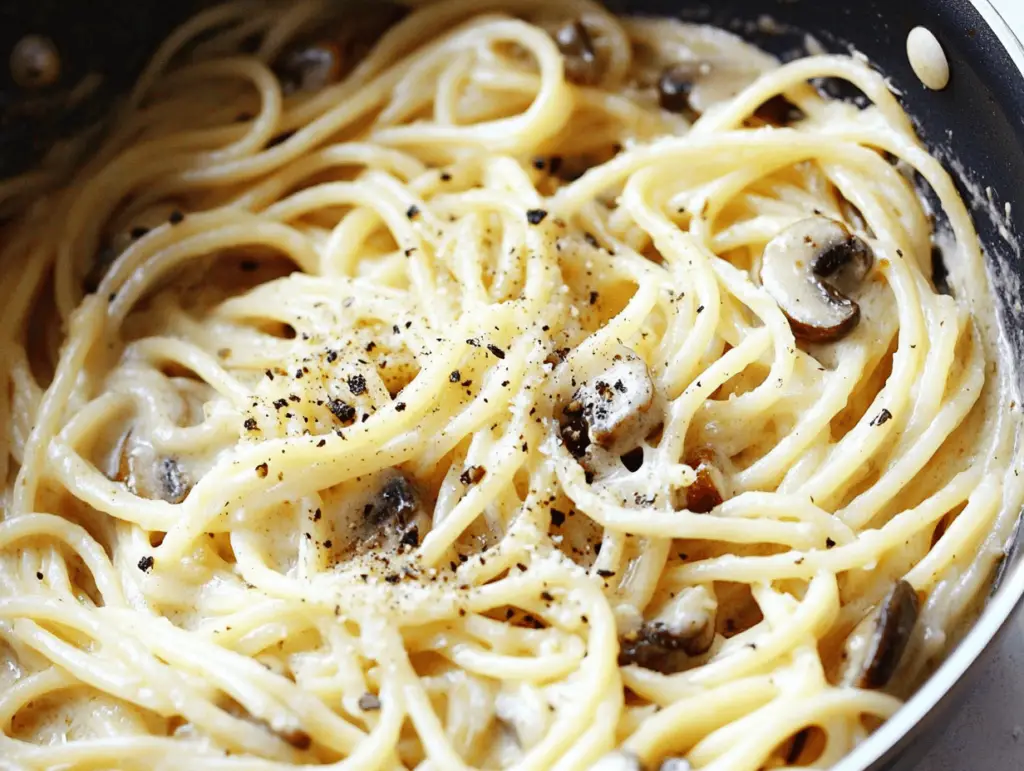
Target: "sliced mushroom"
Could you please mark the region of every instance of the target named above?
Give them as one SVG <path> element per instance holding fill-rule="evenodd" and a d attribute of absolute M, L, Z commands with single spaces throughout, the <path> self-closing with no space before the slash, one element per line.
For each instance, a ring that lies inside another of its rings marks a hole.
<path fill-rule="evenodd" d="M 400 472 L 385 481 L 374 499 L 364 505 L 360 539 L 356 548 L 357 552 L 378 551 L 382 550 L 397 551 L 417 548 L 430 526 L 430 519 L 421 505 L 415 489 L 410 481 Z"/>
<path fill-rule="evenodd" d="M 118 467 L 113 478 L 124 483 L 133 494 L 152 500 L 163 500 L 169 503 L 178 504 L 185 500 L 192 486 L 188 475 L 177 459 L 168 457 L 159 457 L 148 444 L 138 443 L 131 446 L 130 431 L 122 441 L 118 459 Z"/>
<path fill-rule="evenodd" d="M 855 328 L 860 318 L 860 307 L 847 293 L 852 292 L 863 282 L 873 265 L 873 253 L 868 245 L 839 222 L 825 217 L 815 216 L 795 223 L 774 237 L 765 248 L 760 272 L 762 285 L 779 305 L 789 320 L 793 333 L 798 339 L 814 342 L 828 342 L 841 339 Z"/>
<path fill-rule="evenodd" d="M 708 513 L 723 502 L 721 473 L 718 469 L 714 451 L 709 448 L 699 448 L 690 454 L 687 459 L 687 464 L 694 468 L 696 475 L 696 480 L 686 490 L 686 509 L 695 513 Z"/>
<path fill-rule="evenodd" d="M 651 421 L 648 413 L 655 396 L 654 385 L 644 361 L 631 351 L 624 349 L 622 353 L 615 354 L 608 369 L 589 380 L 578 388 L 562 411 L 561 436 L 573 457 L 584 458 L 593 444 L 617 455 L 622 455 L 635 447 L 644 437 Z"/>
<path fill-rule="evenodd" d="M 38 35 L 25 35 L 15 44 L 11 51 L 9 65 L 11 77 L 15 84 L 22 88 L 30 89 L 43 88 L 54 85 L 60 79 L 61 67 L 61 59 L 56 47 L 51 39 Z"/>
<path fill-rule="evenodd" d="M 618 660 L 620 666 L 635 665 L 665 674 L 670 674 L 682 671 L 689 667 L 690 658 L 707 652 L 713 642 L 715 633 L 714 624 L 706 623 L 693 629 L 681 630 L 672 629 L 661 623 L 655 622 L 644 624 L 638 631 L 628 633 L 621 639 Z"/>
<path fill-rule="evenodd" d="M 564 58 L 565 73 L 568 80 L 581 85 L 593 85 L 600 80 L 603 68 L 592 38 L 585 24 L 578 19 L 566 23 L 556 29 L 553 34 L 556 43 Z"/>
<path fill-rule="evenodd" d="M 347 3 L 345 16 L 327 24 L 334 27 L 329 34 L 325 34 L 322 27 L 311 34 L 299 38 L 279 55 L 273 66 L 281 82 L 284 93 L 289 94 L 299 91 L 314 92 L 340 80 L 356 66 L 384 32 L 407 13 L 407 9 L 396 3 L 386 2 Z"/>
<path fill-rule="evenodd" d="M 849 637 L 844 651 L 845 667 L 841 682 L 862 688 L 879 689 L 888 684 L 896 670 L 913 632 L 919 614 L 920 602 L 917 594 L 912 585 L 901 579 L 893 587 L 877 608 L 866 616 Z"/>
<path fill-rule="evenodd" d="M 677 113 L 683 113 L 692 110 L 690 96 L 695 84 L 700 77 L 710 73 L 710 66 L 707 62 L 689 61 L 683 61 L 666 67 L 659 76 L 657 87 L 659 105 L 666 111 Z"/>
<path fill-rule="evenodd" d="M 284 51 L 275 64 L 275 69 L 282 83 L 285 94 L 297 91 L 317 91 L 339 80 L 342 76 L 343 52 L 338 43 L 331 40 L 318 40 L 305 45 L 297 46 Z"/>

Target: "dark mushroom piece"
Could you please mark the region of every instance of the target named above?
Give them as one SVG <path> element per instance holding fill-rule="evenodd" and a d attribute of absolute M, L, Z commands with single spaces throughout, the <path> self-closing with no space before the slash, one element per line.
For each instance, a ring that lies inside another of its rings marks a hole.
<path fill-rule="evenodd" d="M 571 82 L 581 85 L 593 85 L 600 80 L 602 73 L 602 65 L 592 38 L 585 24 L 578 19 L 564 24 L 554 31 L 553 37 L 563 57 L 566 76 Z"/>
<path fill-rule="evenodd" d="M 118 462 L 118 466 L 114 479 L 124 483 L 128 490 L 141 497 L 152 500 L 163 500 L 172 504 L 178 504 L 185 500 L 192 486 L 189 476 L 176 459 L 168 457 L 159 458 L 142 446 L 130 449 L 130 431 L 122 441 Z"/>
<path fill-rule="evenodd" d="M 860 318 L 860 307 L 848 294 L 862 284 L 873 265 L 873 253 L 868 245 L 839 222 L 825 217 L 815 216 L 795 223 L 770 240 L 765 249 L 760 273 L 762 286 L 773 297 L 787 317 L 794 335 L 799 339 L 810 342 L 829 342 L 838 340 L 847 335 L 855 328 Z"/>
<path fill-rule="evenodd" d="M 657 84 L 657 88 L 659 104 L 663 110 L 675 113 L 681 113 L 692 111 L 690 96 L 697 79 L 710 70 L 710 64 L 694 61 L 684 61 L 666 67 L 660 75 Z"/>
<path fill-rule="evenodd" d="M 620 666 L 635 665 L 665 674 L 671 674 L 688 669 L 690 658 L 707 652 L 714 640 L 715 632 L 714 624 L 707 623 L 695 629 L 682 632 L 675 631 L 660 623 L 645 623 L 637 632 L 628 633 L 621 639 L 618 660 Z"/>
<path fill-rule="evenodd" d="M 584 458 L 594 445 L 620 455 L 634 448 L 645 436 L 649 421 L 647 415 L 654 399 L 654 385 L 645 363 L 632 352 L 614 355 L 610 368 L 586 382 L 575 391 L 569 403 L 563 408 L 560 423 L 560 434 L 568 450 L 575 458 Z"/>
<path fill-rule="evenodd" d="M 15 84 L 24 89 L 36 89 L 52 86 L 59 80 L 61 72 L 61 59 L 56 47 L 51 39 L 38 35 L 27 35 L 18 40 L 10 52 L 9 67 L 11 77 Z"/>
<path fill-rule="evenodd" d="M 342 71 L 343 53 L 338 43 L 330 40 L 319 40 L 303 46 L 299 46 L 286 50 L 275 64 L 275 68 L 286 94 L 298 91 L 317 91 L 341 79 Z"/>
<path fill-rule="evenodd" d="M 364 506 L 360 537 L 356 550 L 361 553 L 381 550 L 398 551 L 417 548 L 430 526 L 430 519 L 421 505 L 414 486 L 403 474 L 399 473 L 391 477 L 384 483 L 375 497 Z"/>
<path fill-rule="evenodd" d="M 694 468 L 696 475 L 695 481 L 686 490 L 686 508 L 690 511 L 696 513 L 708 513 L 721 504 L 724 499 L 716 480 L 717 470 L 714 452 L 709 448 L 698 448 L 687 459 L 687 464 Z"/>
<path fill-rule="evenodd" d="M 845 652 L 846 666 L 842 682 L 862 688 L 875 689 L 883 688 L 891 680 L 907 647 L 919 615 L 920 601 L 912 585 L 902 579 L 896 583 L 877 608 L 865 618 L 848 638 Z"/>
<path fill-rule="evenodd" d="M 284 94 L 290 94 L 299 91 L 314 92 L 339 81 L 354 68 L 386 30 L 402 18 L 409 10 L 395 2 L 369 2 L 347 3 L 345 16 L 326 23 L 329 29 L 326 35 L 322 26 L 311 35 L 301 36 L 282 52 L 272 66 L 281 81 Z"/>

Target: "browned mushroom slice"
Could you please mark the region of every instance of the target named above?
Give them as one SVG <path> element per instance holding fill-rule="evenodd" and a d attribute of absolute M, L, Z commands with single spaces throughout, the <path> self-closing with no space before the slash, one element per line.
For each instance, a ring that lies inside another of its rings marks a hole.
<path fill-rule="evenodd" d="M 15 84 L 22 88 L 29 89 L 45 88 L 53 85 L 59 80 L 61 71 L 61 61 L 60 56 L 52 40 L 46 37 L 37 35 L 26 35 L 16 42 L 11 51 L 9 62 L 10 75 Z"/>
<path fill-rule="evenodd" d="M 714 639 L 714 624 L 707 623 L 694 629 L 683 632 L 672 630 L 663 624 L 655 622 L 644 624 L 637 632 L 627 633 L 621 640 L 618 660 L 619 666 L 635 665 L 665 674 L 670 674 L 688 669 L 690 658 L 705 653 L 710 647 Z"/>
<path fill-rule="evenodd" d="M 580 458 L 586 454 L 592 443 L 619 454 L 630 450 L 643 438 L 647 425 L 646 415 L 654 399 L 654 385 L 643 359 L 630 352 L 615 355 L 610 367 L 578 388 L 568 405 L 562 410 L 561 435 L 566 446 L 575 457 Z"/>
<path fill-rule="evenodd" d="M 816 216 L 795 223 L 774 237 L 765 247 L 760 274 L 762 285 L 779 305 L 789 320 L 793 333 L 798 339 L 814 342 L 828 342 L 841 339 L 855 328 L 860 318 L 860 306 L 847 294 L 861 285 L 873 265 L 873 254 L 869 246 L 840 223 L 826 217 Z"/>
<path fill-rule="evenodd" d="M 134 449 L 130 447 L 130 431 L 122 441 L 118 461 L 118 466 L 114 479 L 122 482 L 133 494 L 152 500 L 162 500 L 174 504 L 181 503 L 187 497 L 192 485 L 187 473 L 176 459 L 168 457 L 158 457 L 148 446 L 138 445 Z"/>
<path fill-rule="evenodd" d="M 693 110 L 690 103 L 690 96 L 697 79 L 709 71 L 709 64 L 694 61 L 684 61 L 666 67 L 659 76 L 657 87 L 659 105 L 666 111 L 677 113 L 682 113 Z"/>
<path fill-rule="evenodd" d="M 404 475 L 399 473 L 389 478 L 382 486 L 374 499 L 363 507 L 362 536 L 356 550 L 362 552 L 377 550 L 398 551 L 417 548 L 430 526 L 430 519 L 421 505 L 414 487 Z"/>
<path fill-rule="evenodd" d="M 297 91 L 317 91 L 339 80 L 342 74 L 343 52 L 338 43 L 330 40 L 318 40 L 305 45 L 301 45 L 285 50 L 274 66 L 281 81 L 285 94 Z"/>
<path fill-rule="evenodd" d="M 601 79 L 602 65 L 592 38 L 585 24 L 580 19 L 563 24 L 552 33 L 556 43 L 564 58 L 564 66 L 567 79 L 580 85 L 593 85 Z"/>
<path fill-rule="evenodd" d="M 842 681 L 847 684 L 863 688 L 878 689 L 888 684 L 896 670 L 913 632 L 919 614 L 920 604 L 918 596 L 912 585 L 901 579 L 893 587 L 879 606 L 862 621 L 848 639 L 844 653 L 846 664 Z"/>
<path fill-rule="evenodd" d="M 338 81 L 354 68 L 386 30 L 402 18 L 409 11 L 400 4 L 389 2 L 360 2 L 346 4 L 346 15 L 333 22 L 326 22 L 330 30 L 326 35 L 321 27 L 311 35 L 302 36 L 280 54 L 274 64 L 274 69 L 280 79 L 284 93 L 288 94 L 298 91 L 314 92 Z"/>
<path fill-rule="evenodd" d="M 714 452 L 709 448 L 700 448 L 691 453 L 687 460 L 687 464 L 694 468 L 696 475 L 695 481 L 686 490 L 686 507 L 689 511 L 697 513 L 708 513 L 723 502 L 723 497 L 716 479 L 718 473 L 716 465 Z"/>

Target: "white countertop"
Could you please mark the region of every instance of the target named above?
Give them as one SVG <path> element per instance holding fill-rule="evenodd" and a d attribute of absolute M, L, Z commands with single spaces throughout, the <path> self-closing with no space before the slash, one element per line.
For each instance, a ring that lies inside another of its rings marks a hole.
<path fill-rule="evenodd" d="M 957 707 L 953 721 L 933 739 L 934 745 L 914 771 L 1021 771 L 1024 767 L 1024 615 L 1018 614 L 1000 645 L 997 654 L 976 679 L 971 691 Z M 991 0 L 1019 37 L 1024 41 L 1024 0 Z"/>

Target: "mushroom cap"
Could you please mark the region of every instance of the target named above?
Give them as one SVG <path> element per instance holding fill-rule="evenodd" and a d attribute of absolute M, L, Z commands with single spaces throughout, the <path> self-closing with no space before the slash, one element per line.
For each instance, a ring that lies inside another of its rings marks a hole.
<path fill-rule="evenodd" d="M 552 33 L 558 47 L 564 58 L 565 73 L 568 80 L 581 85 L 590 85 L 599 81 L 602 67 L 594 42 L 585 24 L 580 19 L 564 23 Z"/>
<path fill-rule="evenodd" d="M 822 216 L 815 216 L 794 223 L 775 236 L 765 247 L 760 275 L 762 285 L 784 312 L 796 337 L 810 342 L 828 342 L 841 339 L 855 328 L 860 318 L 860 306 L 846 293 L 853 292 L 862 283 L 873 265 L 873 255 L 869 246 L 839 222 Z"/>
<path fill-rule="evenodd" d="M 866 617 L 850 636 L 846 648 L 846 667 L 842 681 L 862 688 L 878 689 L 885 686 L 894 675 L 913 632 L 920 611 L 920 601 L 912 585 L 902 579 L 897 581 L 878 607 Z"/>

